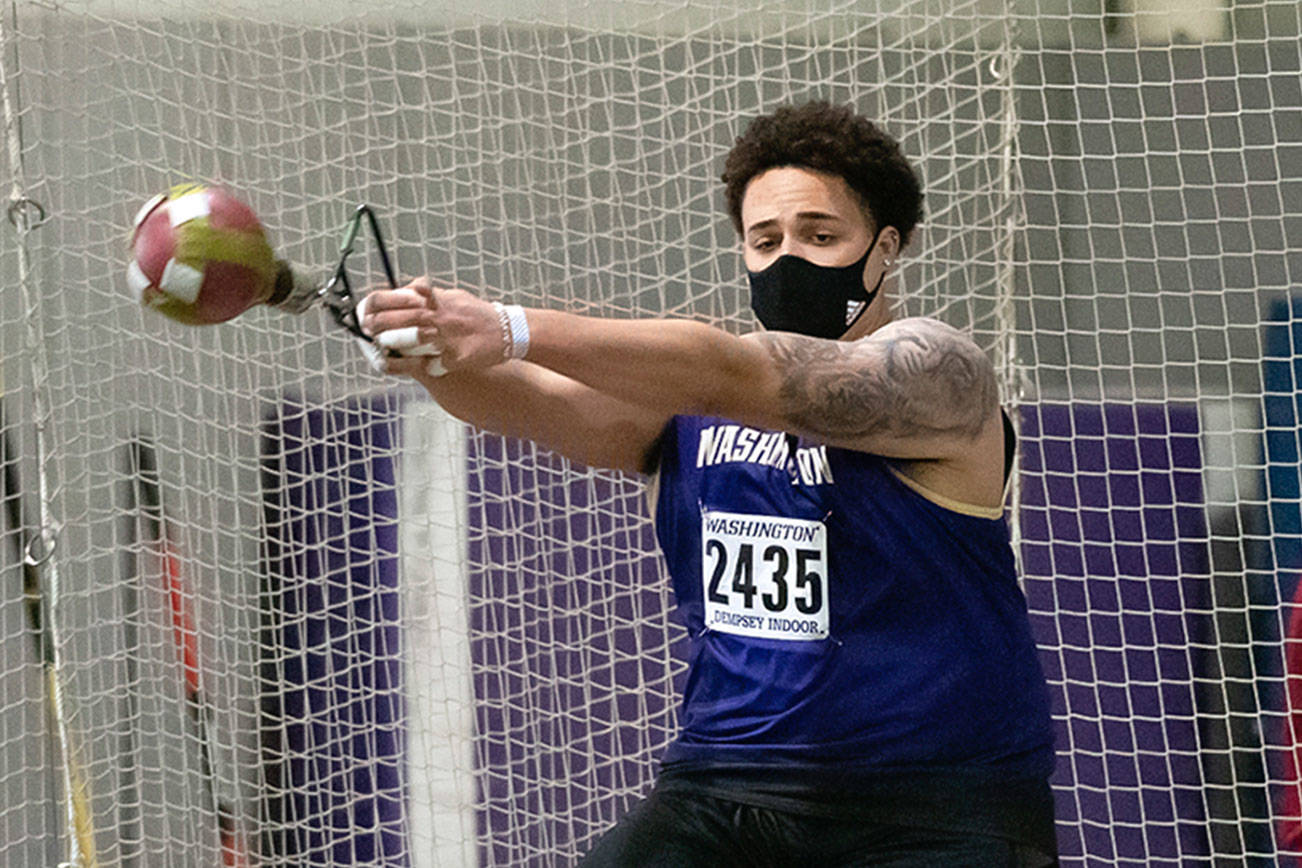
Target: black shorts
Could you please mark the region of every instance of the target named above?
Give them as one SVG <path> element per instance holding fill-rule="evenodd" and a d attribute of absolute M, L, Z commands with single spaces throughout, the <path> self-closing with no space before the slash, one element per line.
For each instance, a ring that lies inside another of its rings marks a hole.
<path fill-rule="evenodd" d="M 1020 799 L 1011 807 L 1019 816 L 1006 817 L 1005 829 L 989 829 L 984 821 L 964 824 L 964 799 L 955 800 L 952 812 L 922 810 L 911 815 L 883 822 L 869 803 L 859 812 L 853 800 L 841 803 L 833 810 L 792 802 L 784 807 L 750 802 L 768 802 L 675 781 L 666 786 L 663 782 L 601 838 L 579 864 L 584 868 L 777 868 L 850 868 L 854 866 L 1001 868 L 1042 868 L 1057 865 L 1051 793 L 1045 783 L 1042 799 Z"/>

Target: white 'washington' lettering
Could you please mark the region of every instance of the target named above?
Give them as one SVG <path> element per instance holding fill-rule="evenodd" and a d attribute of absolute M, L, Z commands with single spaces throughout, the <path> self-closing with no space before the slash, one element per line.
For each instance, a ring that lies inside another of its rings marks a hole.
<path fill-rule="evenodd" d="M 778 468 L 786 468 L 791 457 L 790 442 L 782 432 L 768 432 L 733 424 L 703 427 L 699 435 L 696 459 L 696 468 L 734 462 L 749 463 Z M 832 484 L 834 480 L 825 445 L 797 448 L 792 472 L 793 480 L 807 485 Z"/>

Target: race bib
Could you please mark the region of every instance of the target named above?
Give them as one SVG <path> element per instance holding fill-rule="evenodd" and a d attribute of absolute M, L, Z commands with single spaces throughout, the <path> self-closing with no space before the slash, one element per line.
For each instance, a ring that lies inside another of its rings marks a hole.
<path fill-rule="evenodd" d="M 820 640 L 828 637 L 826 526 L 820 521 L 714 511 L 705 511 L 702 520 L 702 572 L 706 628 L 740 635 L 785 640 Z"/>

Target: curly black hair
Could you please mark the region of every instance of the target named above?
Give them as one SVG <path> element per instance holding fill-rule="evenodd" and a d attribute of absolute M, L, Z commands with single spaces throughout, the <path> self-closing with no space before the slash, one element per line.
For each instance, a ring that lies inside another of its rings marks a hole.
<path fill-rule="evenodd" d="M 923 218 L 922 193 L 918 177 L 892 137 L 849 107 L 817 101 L 798 105 L 786 105 L 753 120 L 728 153 L 723 174 L 727 209 L 738 235 L 742 234 L 741 208 L 746 187 L 753 178 L 771 168 L 791 166 L 802 167 L 842 178 L 865 206 L 876 227 L 893 226 L 900 233 L 901 247 L 907 245 L 915 225 Z"/>

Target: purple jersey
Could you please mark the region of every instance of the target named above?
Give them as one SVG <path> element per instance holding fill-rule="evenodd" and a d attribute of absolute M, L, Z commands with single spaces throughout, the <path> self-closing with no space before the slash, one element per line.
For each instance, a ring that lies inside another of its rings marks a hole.
<path fill-rule="evenodd" d="M 1048 698 L 1002 513 L 955 504 L 918 486 L 880 456 L 826 446 L 716 418 L 678 416 L 669 423 L 662 440 L 655 514 L 657 533 L 672 576 L 678 616 L 691 636 L 691 655 L 677 740 L 669 747 L 664 762 L 763 766 L 769 768 L 826 766 L 872 774 L 886 770 L 941 766 L 996 766 L 1010 774 L 1047 777 L 1053 764 Z"/>

